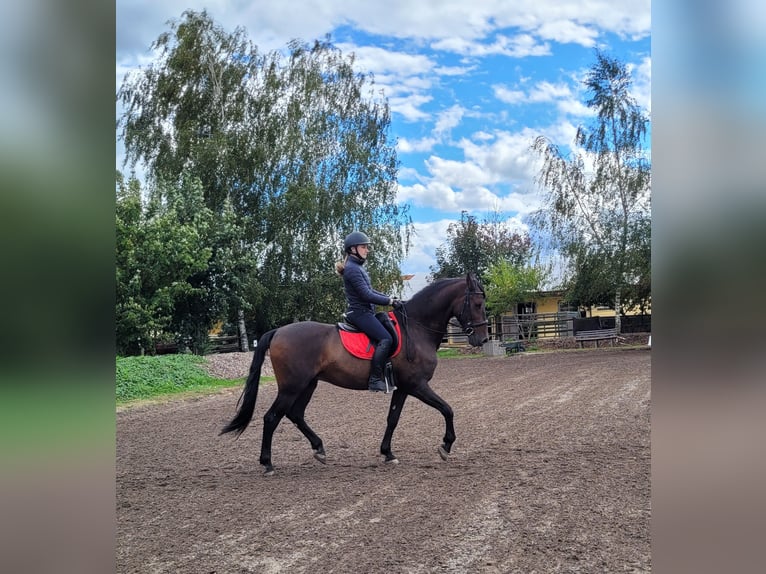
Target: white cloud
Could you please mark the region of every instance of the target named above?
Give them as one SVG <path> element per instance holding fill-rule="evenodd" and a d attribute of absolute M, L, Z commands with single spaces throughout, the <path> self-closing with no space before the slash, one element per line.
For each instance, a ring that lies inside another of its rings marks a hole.
<path fill-rule="evenodd" d="M 651 57 L 647 56 L 641 60 L 637 66 L 629 65 L 633 80 L 633 94 L 639 106 L 651 113 L 651 82 L 652 62 Z"/>
<path fill-rule="evenodd" d="M 407 121 L 412 122 L 422 120 L 426 120 L 430 118 L 430 113 L 422 110 L 421 106 L 433 100 L 432 96 L 413 94 L 408 96 L 398 97 L 389 97 L 389 104 L 392 111 L 401 115 Z"/>
<path fill-rule="evenodd" d="M 415 206 L 455 213 L 465 210 L 472 213 L 498 210 L 502 212 L 524 215 L 535 209 L 538 204 L 537 189 L 532 183 L 540 160 L 529 149 L 537 133 L 527 129 L 516 133 L 500 131 L 494 133 L 478 132 L 471 138 L 463 138 L 456 144 L 463 152 L 463 160 L 446 159 L 437 155 L 430 156 L 423 164 L 424 173 L 408 171 L 407 178 L 417 181 L 412 185 L 399 185 L 397 201 L 410 203 Z"/>
<path fill-rule="evenodd" d="M 557 102 L 556 107 L 563 115 L 573 117 L 579 117 L 583 118 L 592 116 L 596 113 L 592 109 L 588 108 L 585 104 L 578 100 L 573 98 L 574 99 L 567 99 Z"/>
<path fill-rule="evenodd" d="M 496 85 L 492 87 L 494 96 L 499 100 L 505 103 L 514 104 L 523 103 L 527 98 L 526 93 L 520 90 L 513 90 L 501 85 Z"/>
<path fill-rule="evenodd" d="M 492 85 L 493 94 L 496 98 L 504 103 L 510 104 L 545 103 L 557 102 L 559 108 L 562 112 L 579 111 L 578 115 L 582 115 L 582 109 L 575 106 L 574 103 L 580 103 L 577 99 L 570 86 L 563 82 L 554 83 L 547 81 L 540 81 L 532 86 L 527 92 L 521 90 L 509 88 L 501 84 Z"/>
<path fill-rule="evenodd" d="M 430 151 L 438 144 L 442 143 L 450 137 L 450 133 L 452 129 L 460 125 L 462 118 L 469 112 L 457 104 L 445 110 L 436 114 L 436 119 L 430 136 L 418 139 L 399 138 L 397 145 L 397 151 L 401 153 L 424 152 Z"/>
<path fill-rule="evenodd" d="M 538 133 L 526 128 L 516 134 L 500 130 L 494 134 L 493 140 L 489 141 L 482 136 L 478 143 L 472 139 L 462 139 L 459 144 L 463 151 L 466 158 L 477 165 L 487 178 L 494 183 L 527 180 L 531 177 L 530 166 L 530 160 L 531 156 L 530 147 Z"/>
<path fill-rule="evenodd" d="M 443 219 L 438 221 L 421 223 L 414 223 L 414 234 L 411 240 L 412 245 L 407 258 L 402 262 L 401 269 L 404 274 L 414 273 L 420 276 L 422 281 L 430 271 L 430 267 L 435 264 L 435 250 L 447 240 L 447 230 L 450 224 L 457 220 L 451 219 Z"/>
<path fill-rule="evenodd" d="M 547 43 L 541 43 L 529 34 L 521 34 L 510 37 L 503 35 L 497 35 L 495 41 L 491 43 L 467 39 L 463 37 L 449 37 L 432 43 L 430 47 L 435 50 L 451 52 L 461 55 L 475 57 L 484 57 L 492 55 L 502 55 L 515 58 L 521 58 L 531 56 L 542 56 L 551 54 L 550 47 Z"/>
<path fill-rule="evenodd" d="M 160 2 L 145 0 L 118 0 L 117 5 L 117 49 L 120 60 L 123 53 L 145 50 L 170 19 L 178 18 L 185 9 L 207 10 L 214 19 L 228 29 L 244 26 L 262 50 L 281 49 L 291 38 L 310 40 L 321 37 L 343 25 L 352 26 L 371 34 L 422 41 L 443 42 L 444 49 L 453 49 L 458 53 L 478 53 L 530 54 L 542 47 L 533 36 L 559 43 L 575 42 L 586 45 L 594 39 L 594 35 L 610 32 L 626 37 L 643 37 L 649 34 L 651 23 L 651 0 L 624 0 L 616 3 L 609 0 L 529 0 L 510 3 L 504 0 L 475 0 L 467 4 L 464 0 L 390 0 L 384 3 L 353 0 L 294 0 L 280 3 L 269 0 L 167 0 Z M 483 47 L 476 42 L 483 41 L 503 30 L 517 28 L 521 33 L 510 40 L 499 35 L 494 43 Z M 449 39 L 464 39 L 451 45 Z"/>
<path fill-rule="evenodd" d="M 593 115 L 593 111 L 588 108 L 579 98 L 581 94 L 573 92 L 573 88 L 563 82 L 556 82 L 542 81 L 531 86 L 527 92 L 516 89 L 511 89 L 501 84 L 493 85 L 493 95 L 501 102 L 512 105 L 535 104 L 548 104 L 553 103 L 562 117 L 587 117 Z"/>
<path fill-rule="evenodd" d="M 573 20 L 558 20 L 556 21 L 546 22 L 539 26 L 536 31 L 542 38 L 553 40 L 559 43 L 574 43 L 589 47 L 595 46 L 599 33 L 594 27 L 581 25 Z"/>
<path fill-rule="evenodd" d="M 571 97 L 572 94 L 569 86 L 563 83 L 556 83 L 556 84 L 546 81 L 541 81 L 534 86 L 529 95 L 529 101 L 537 103 L 544 102 L 549 102 Z"/>
<path fill-rule="evenodd" d="M 459 105 L 453 105 L 448 109 L 437 114 L 437 118 L 435 124 L 433 133 L 440 136 L 447 135 L 451 129 L 459 125 L 466 112 L 466 110 Z"/>
<path fill-rule="evenodd" d="M 465 75 L 479 68 L 477 65 L 467 65 L 465 66 L 439 66 L 434 69 L 434 71 L 437 75 L 449 77 L 454 76 L 460 76 Z"/>
<path fill-rule="evenodd" d="M 444 159 L 437 156 L 432 156 L 427 159 L 425 163 L 428 170 L 435 178 L 449 186 L 454 186 L 460 188 L 472 188 L 492 183 L 494 178 L 491 173 L 487 173 L 478 163 L 471 161 L 459 161 Z"/>
<path fill-rule="evenodd" d="M 434 62 L 428 57 L 422 54 L 411 54 L 399 51 L 388 50 L 379 46 L 363 46 L 347 43 L 337 43 L 336 46 L 346 54 L 355 53 L 355 69 L 366 72 L 372 72 L 376 75 L 381 74 L 389 74 L 395 77 L 408 77 L 432 72 L 434 68 Z"/>
<path fill-rule="evenodd" d="M 398 173 L 399 181 L 403 180 L 407 180 L 420 181 L 420 173 L 416 169 L 409 167 L 404 166 L 400 168 Z"/>
<path fill-rule="evenodd" d="M 494 139 L 494 135 L 490 133 L 482 131 L 479 131 L 472 134 L 472 138 L 473 140 L 482 141 L 488 141 Z"/>
<path fill-rule="evenodd" d="M 428 138 L 413 140 L 405 138 L 399 138 L 397 144 L 397 152 L 402 154 L 419 152 L 418 153 L 431 151 L 436 144 L 439 143 L 437 139 L 428 137 Z"/>

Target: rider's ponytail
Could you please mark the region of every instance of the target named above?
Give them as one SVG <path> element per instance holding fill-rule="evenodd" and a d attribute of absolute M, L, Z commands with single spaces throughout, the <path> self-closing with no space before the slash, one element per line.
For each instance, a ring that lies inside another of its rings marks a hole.
<path fill-rule="evenodd" d="M 342 261 L 337 261 L 335 264 L 335 271 L 337 274 L 342 276 L 345 268 L 345 264 L 348 257 L 347 255 Z"/>

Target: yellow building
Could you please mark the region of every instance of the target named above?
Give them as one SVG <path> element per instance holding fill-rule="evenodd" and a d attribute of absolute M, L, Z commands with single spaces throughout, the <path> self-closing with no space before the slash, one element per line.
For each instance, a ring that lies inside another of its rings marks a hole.
<path fill-rule="evenodd" d="M 593 306 L 589 308 L 575 307 L 570 305 L 564 298 L 564 292 L 560 290 L 553 290 L 551 291 L 542 291 L 530 302 L 519 305 L 515 314 L 546 313 L 578 312 L 580 317 L 615 317 L 615 310 L 604 306 Z M 635 307 L 628 309 L 623 309 L 623 314 L 629 316 L 642 314 L 639 308 Z"/>
<path fill-rule="evenodd" d="M 578 329 L 576 323 L 599 319 L 598 323 L 589 328 L 614 327 L 615 310 L 608 307 L 594 306 L 586 309 L 570 305 L 564 298 L 564 292 L 560 290 L 540 291 L 533 300 L 518 304 L 514 312 L 505 314 L 492 320 L 492 338 L 507 340 L 572 336 L 574 330 L 583 330 L 582 324 Z M 627 329 L 634 331 L 650 330 L 650 318 L 641 314 L 639 308 L 623 309 L 623 333 Z"/>

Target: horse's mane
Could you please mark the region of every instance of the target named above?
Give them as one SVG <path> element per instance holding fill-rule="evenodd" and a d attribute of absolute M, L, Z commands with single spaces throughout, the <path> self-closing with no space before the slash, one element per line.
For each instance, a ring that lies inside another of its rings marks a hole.
<path fill-rule="evenodd" d="M 448 285 L 452 285 L 457 281 L 465 281 L 465 277 L 461 277 L 457 278 L 447 278 L 439 279 L 429 284 L 414 294 L 410 300 L 412 302 L 416 305 L 422 300 L 428 300 L 432 299 Z"/>

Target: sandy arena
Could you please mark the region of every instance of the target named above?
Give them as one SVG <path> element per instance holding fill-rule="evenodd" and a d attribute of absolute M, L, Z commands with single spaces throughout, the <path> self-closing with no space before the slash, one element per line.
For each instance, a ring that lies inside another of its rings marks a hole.
<path fill-rule="evenodd" d="M 122 409 L 117 415 L 117 573 L 213 573 L 368 574 L 616 572 L 650 572 L 650 351 L 645 346 L 527 353 L 506 357 L 473 357 L 441 360 L 431 385 L 454 409 L 457 438 L 449 461 L 442 461 L 437 452 L 445 429 L 441 414 L 410 397 L 406 403 L 391 445 L 401 464 L 385 465 L 379 453 L 390 398 L 380 394 L 346 391 L 321 382 L 306 412 L 306 420 L 325 442 L 327 465 L 314 461 L 309 443 L 286 418 L 280 424 L 273 443 L 274 477 L 265 477 L 258 462 L 263 416 L 277 393 L 273 381 L 262 386 L 252 424 L 238 440 L 217 433 L 234 414 L 240 388 L 208 396 Z M 228 366 L 232 377 L 245 376 L 251 352 L 217 356 L 217 361 L 240 361 Z"/>

